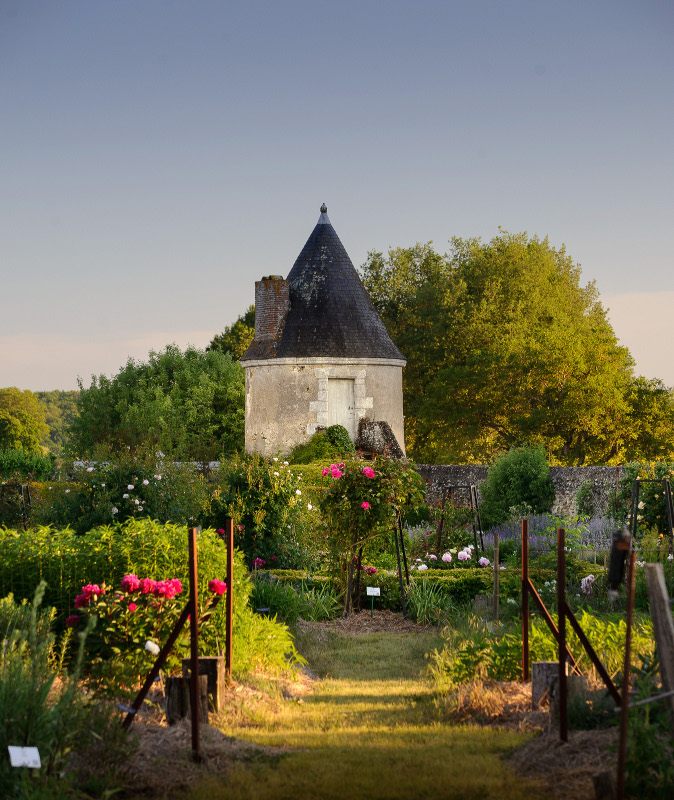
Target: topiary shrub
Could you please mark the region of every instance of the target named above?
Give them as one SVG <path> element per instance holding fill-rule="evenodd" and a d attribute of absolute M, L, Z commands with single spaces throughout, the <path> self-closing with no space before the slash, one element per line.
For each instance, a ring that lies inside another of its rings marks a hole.
<path fill-rule="evenodd" d="M 514 448 L 498 458 L 488 471 L 487 477 L 480 489 L 482 501 L 480 509 L 481 519 L 486 529 L 508 520 L 512 508 L 529 513 L 542 513 L 550 510 L 554 499 L 554 489 L 550 479 L 549 468 L 543 447 L 526 447 Z"/>
<path fill-rule="evenodd" d="M 308 442 L 296 446 L 291 452 L 288 459 L 291 464 L 308 464 L 318 461 L 328 461 L 355 455 L 355 448 L 345 428 L 340 425 L 333 425 L 324 430 L 322 429 L 316 431 Z"/>
<path fill-rule="evenodd" d="M 328 439 L 341 455 L 355 455 L 355 447 L 345 427 L 341 425 L 331 425 L 326 430 L 326 434 Z"/>

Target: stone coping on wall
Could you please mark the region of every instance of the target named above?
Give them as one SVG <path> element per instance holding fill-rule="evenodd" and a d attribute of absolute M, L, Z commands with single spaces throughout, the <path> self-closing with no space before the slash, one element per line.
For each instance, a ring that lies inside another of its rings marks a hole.
<path fill-rule="evenodd" d="M 579 467 L 550 467 L 550 475 L 555 491 L 555 500 L 551 511 L 556 514 L 576 514 L 576 493 L 585 482 L 592 486 L 593 496 L 597 513 L 607 512 L 610 493 L 615 491 L 618 482 L 624 471 L 623 466 L 583 466 Z M 483 465 L 439 465 L 417 464 L 415 468 L 427 483 L 427 500 L 432 503 L 441 501 L 443 496 L 453 487 L 469 485 L 476 485 L 480 499 L 480 486 L 487 476 L 488 467 Z M 469 496 L 455 489 L 456 498 L 465 501 Z"/>

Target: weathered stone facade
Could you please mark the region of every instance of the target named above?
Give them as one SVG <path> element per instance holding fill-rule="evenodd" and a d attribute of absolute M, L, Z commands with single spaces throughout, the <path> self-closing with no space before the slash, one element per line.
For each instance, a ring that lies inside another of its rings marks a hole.
<path fill-rule="evenodd" d="M 296 445 L 307 441 L 318 427 L 326 427 L 330 424 L 328 404 L 328 381 L 332 379 L 352 380 L 354 387 L 354 417 L 356 426 L 361 419 L 386 420 L 391 427 L 399 444 L 404 447 L 404 428 L 402 410 L 402 364 L 397 361 L 358 359 L 313 358 L 289 359 L 247 361 L 245 366 L 246 386 L 246 430 L 245 446 L 246 452 L 257 452 L 265 456 L 287 453 Z M 355 441 L 356 429 L 348 432 Z"/>
<path fill-rule="evenodd" d="M 622 473 L 622 467 L 594 466 L 586 467 L 550 467 L 550 473 L 552 482 L 555 489 L 555 498 L 552 510 L 554 514 L 576 514 L 576 494 L 582 485 L 587 482 L 591 484 L 597 514 L 607 511 L 610 493 L 614 492 Z M 449 488 L 462 485 L 476 485 L 480 497 L 480 485 L 486 479 L 488 467 L 479 465 L 417 465 L 416 469 L 427 482 L 427 498 L 429 502 L 438 502 Z M 459 492 L 455 491 L 457 498 L 468 499 Z"/>

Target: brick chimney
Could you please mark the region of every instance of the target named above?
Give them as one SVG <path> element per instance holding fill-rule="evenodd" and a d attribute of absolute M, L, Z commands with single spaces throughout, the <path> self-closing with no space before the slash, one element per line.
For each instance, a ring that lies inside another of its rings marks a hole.
<path fill-rule="evenodd" d="M 255 340 L 267 340 L 272 339 L 282 330 L 286 315 L 290 307 L 289 294 L 289 281 L 280 276 L 269 276 L 255 282 Z"/>

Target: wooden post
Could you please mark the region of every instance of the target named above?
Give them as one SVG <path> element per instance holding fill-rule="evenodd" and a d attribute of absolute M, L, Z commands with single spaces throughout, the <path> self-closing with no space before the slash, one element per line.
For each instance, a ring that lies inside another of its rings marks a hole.
<path fill-rule="evenodd" d="M 232 677 L 233 605 L 233 553 L 234 549 L 233 536 L 233 520 L 227 519 L 225 523 L 226 557 L 227 564 L 226 571 L 226 579 L 227 589 L 225 601 L 226 605 L 225 636 L 225 673 L 227 681 L 231 683 Z"/>
<path fill-rule="evenodd" d="M 632 551 L 629 557 L 629 562 L 627 608 L 625 654 L 623 672 L 623 683 L 621 689 L 621 711 L 619 740 L 618 761 L 616 783 L 616 800 L 624 800 L 628 718 L 629 712 L 629 689 L 631 654 L 631 640 L 635 585 L 636 553 Z"/>
<path fill-rule="evenodd" d="M 529 530 L 528 519 L 522 519 L 521 524 L 521 544 L 522 608 L 522 682 L 529 682 L 529 613 L 528 588 Z"/>
<path fill-rule="evenodd" d="M 646 577 L 651 617 L 652 618 L 663 692 L 669 692 L 674 691 L 674 622 L 670 608 L 670 603 L 662 563 L 645 564 Z M 672 732 L 674 732 L 674 695 L 670 695 L 667 701 L 670 709 Z"/>
<path fill-rule="evenodd" d="M 500 582 L 499 542 L 499 535 L 498 531 L 495 531 L 494 536 L 494 558 L 493 562 L 494 574 L 494 584 L 493 592 L 494 608 L 493 612 L 495 621 L 498 622 L 499 618 L 499 604 Z"/>
<path fill-rule="evenodd" d="M 198 663 L 199 675 L 205 675 L 207 678 L 207 690 L 209 701 L 209 706 L 213 711 L 218 712 L 224 707 L 225 685 L 225 675 L 224 660 L 223 656 L 206 657 L 201 656 Z M 191 674 L 191 659 L 183 659 L 182 672 L 184 678 L 188 678 Z"/>
<path fill-rule="evenodd" d="M 560 741 L 568 742 L 567 692 L 566 643 L 565 587 L 565 532 L 564 528 L 558 528 L 558 553 L 557 588 L 558 625 L 559 635 L 558 643 L 559 695 L 559 727 Z"/>
<path fill-rule="evenodd" d="M 197 534 L 200 529 L 190 527 L 188 540 L 189 544 L 190 615 L 190 640 L 191 674 L 198 677 L 190 681 L 190 700 L 193 761 L 201 761 L 200 747 L 199 724 L 200 720 L 199 707 L 198 630 L 198 581 L 197 558 Z"/>

